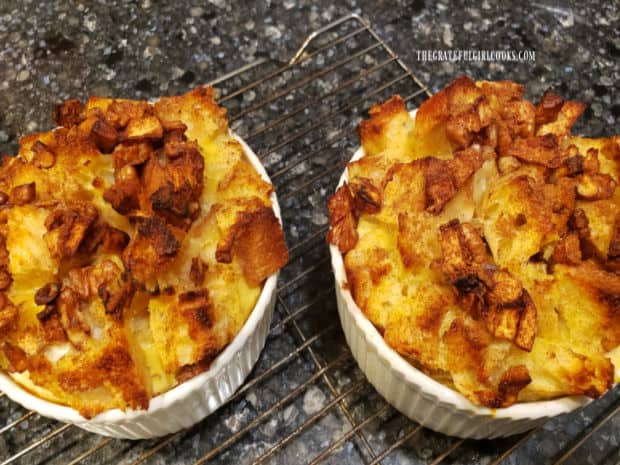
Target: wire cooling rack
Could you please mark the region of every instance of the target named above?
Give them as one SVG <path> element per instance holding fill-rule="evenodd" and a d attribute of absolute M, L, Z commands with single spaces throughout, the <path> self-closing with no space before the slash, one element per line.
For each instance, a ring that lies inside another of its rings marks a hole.
<path fill-rule="evenodd" d="M 279 195 L 291 260 L 281 273 L 276 313 L 266 347 L 250 378 L 225 406 L 198 425 L 168 437 L 139 441 L 126 441 L 97 436 L 24 410 L 0 394 L 0 464 L 138 464 L 142 463 L 225 464 L 347 464 L 550 463 L 619 463 L 620 392 L 616 389 L 582 411 L 528 433 L 506 439 L 478 441 L 446 437 L 426 429 L 400 415 L 373 390 L 353 361 L 340 329 L 325 237 L 328 226 L 326 202 L 358 141 L 355 128 L 369 107 L 398 92 L 413 109 L 430 95 L 429 90 L 360 16 L 348 15 L 311 34 L 288 64 L 262 59 L 227 74 L 210 83 L 217 86 L 219 103 L 228 108 L 231 125 L 254 149 L 267 168 Z"/>

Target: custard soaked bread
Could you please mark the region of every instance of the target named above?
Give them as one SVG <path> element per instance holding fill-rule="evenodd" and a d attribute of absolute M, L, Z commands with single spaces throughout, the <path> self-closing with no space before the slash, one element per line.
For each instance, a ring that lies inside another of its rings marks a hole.
<path fill-rule="evenodd" d="M 506 407 L 518 401 L 532 401 L 579 394 L 598 397 L 611 387 L 620 358 L 616 349 L 620 344 L 620 202 L 619 177 L 620 137 L 590 139 L 571 135 L 571 128 L 585 106 L 547 91 L 536 105 L 523 99 L 523 86 L 509 81 L 477 82 L 462 76 L 424 103 L 412 118 L 398 95 L 370 110 L 370 119 L 361 123 L 358 130 L 366 155 L 348 165 L 348 180 L 329 201 L 330 221 L 328 240 L 343 252 L 348 286 L 358 306 L 380 331 L 388 345 L 425 372 L 462 393 L 474 403 L 490 407 Z"/>
<path fill-rule="evenodd" d="M 272 186 L 263 180 L 245 157 L 242 146 L 230 135 L 224 110 L 215 104 L 213 88 L 202 86 L 182 96 L 163 98 L 153 105 L 140 101 L 92 98 L 84 106 L 77 100 L 66 101 L 55 110 L 56 130 L 22 138 L 18 157 L 5 157 L 0 172 L 0 367 L 41 397 L 76 408 L 87 418 L 109 408 L 147 409 L 150 398 L 207 369 L 217 354 L 236 336 L 255 305 L 265 279 L 284 265 L 288 257 L 282 230 L 271 206 Z"/>

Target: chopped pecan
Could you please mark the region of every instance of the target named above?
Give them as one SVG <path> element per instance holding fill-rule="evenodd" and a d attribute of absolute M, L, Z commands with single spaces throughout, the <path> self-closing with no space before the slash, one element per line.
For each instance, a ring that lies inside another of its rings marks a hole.
<path fill-rule="evenodd" d="M 36 197 L 36 186 L 35 182 L 19 185 L 15 187 L 11 190 L 10 197 L 12 203 L 16 205 L 25 205 L 30 203 L 34 201 Z"/>
<path fill-rule="evenodd" d="M 146 142 L 140 142 L 136 143 L 121 143 L 116 146 L 113 153 L 114 166 L 115 170 L 119 170 L 126 165 L 139 165 L 147 161 L 154 153 L 153 149 L 150 143 Z"/>
<path fill-rule="evenodd" d="M 87 302 L 96 290 L 97 284 L 93 282 L 92 276 L 93 266 L 88 266 L 86 267 L 70 269 L 67 274 L 68 279 L 66 285 L 62 287 L 59 299 L 59 301 L 72 305 L 78 301 Z M 95 288 L 93 292 L 93 287 Z"/>
<path fill-rule="evenodd" d="M 551 88 L 548 88 L 544 93 L 536 107 L 535 119 L 536 127 L 553 121 L 555 121 L 564 101 L 559 95 L 555 94 Z"/>
<path fill-rule="evenodd" d="M 100 221 L 93 225 L 81 245 L 80 250 L 87 254 L 93 254 L 100 246 L 103 253 L 119 253 L 123 251 L 129 242 L 129 235 L 123 231 L 113 227 L 104 222 Z"/>
<path fill-rule="evenodd" d="M 57 309 L 55 305 L 46 305 L 44 309 L 42 311 L 38 312 L 36 316 L 39 321 L 43 323 L 47 321 L 51 318 L 56 314 L 57 314 Z"/>
<path fill-rule="evenodd" d="M 67 341 L 67 336 L 61 321 L 60 313 L 56 304 L 56 302 L 52 302 L 45 305 L 44 309 L 37 313 L 36 316 L 42 327 L 45 341 L 49 343 Z"/>
<path fill-rule="evenodd" d="M 2 191 L 0 191 L 0 206 L 6 204 L 9 200 L 9 195 Z"/>
<path fill-rule="evenodd" d="M 140 193 L 141 187 L 140 180 L 134 167 L 130 165 L 126 165 L 115 173 L 115 183 L 103 193 L 103 198 L 112 205 L 115 210 L 121 214 L 125 215 L 140 208 Z"/>
<path fill-rule="evenodd" d="M 162 166 L 156 158 L 151 158 L 144 167 L 143 179 L 145 194 L 149 201 L 154 212 L 176 227 L 187 229 L 196 217 L 199 209 L 195 208 L 202 192 L 204 179 L 204 160 L 197 147 L 194 143 L 184 142 L 182 153 Z"/>
<path fill-rule="evenodd" d="M 37 305 L 46 305 L 51 303 L 58 297 L 60 290 L 60 284 L 56 282 L 52 282 L 47 284 L 43 287 L 37 290 L 35 294 L 34 300 Z"/>
<path fill-rule="evenodd" d="M 89 302 L 93 297 L 99 297 L 103 303 L 106 313 L 118 320 L 122 317 L 123 309 L 128 306 L 135 292 L 135 287 L 129 278 L 117 264 L 111 260 L 105 259 L 100 264 L 72 269 L 68 272 L 68 280 L 60 295 L 59 301 L 70 313 L 76 305 L 75 301 Z"/>
<path fill-rule="evenodd" d="M 577 154 L 569 157 L 565 162 L 568 176 L 576 176 L 583 173 L 584 169 L 584 157 L 577 153 Z"/>
<path fill-rule="evenodd" d="M 53 121 L 58 126 L 69 128 L 78 124 L 82 121 L 84 117 L 83 114 L 84 106 L 78 99 L 68 99 L 56 106 L 53 112 Z"/>
<path fill-rule="evenodd" d="M 102 119 L 98 119 L 93 125 L 91 131 L 91 137 L 98 149 L 104 153 L 110 153 L 114 149 L 119 137 L 118 133 L 114 127 Z"/>
<path fill-rule="evenodd" d="M 121 319 L 123 310 L 131 301 L 133 297 L 135 289 L 131 281 L 127 279 L 123 279 L 123 276 L 116 276 L 113 280 L 104 282 L 98 286 L 97 293 L 103 302 L 106 313 L 110 315 L 117 320 Z"/>
<path fill-rule="evenodd" d="M 98 219 L 98 211 L 95 206 L 87 202 L 75 201 L 56 209 L 46 218 L 45 225 L 48 231 L 44 236 L 44 238 L 53 257 L 61 258 L 74 256 L 78 250 L 89 228 Z"/>

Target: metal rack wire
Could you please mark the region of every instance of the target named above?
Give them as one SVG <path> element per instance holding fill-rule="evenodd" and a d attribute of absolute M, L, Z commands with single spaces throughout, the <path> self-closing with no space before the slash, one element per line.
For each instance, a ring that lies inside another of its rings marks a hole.
<path fill-rule="evenodd" d="M 595 460 L 606 465 L 619 461 L 617 424 L 620 419 L 620 397 L 618 389 L 586 408 L 586 414 L 572 416 L 566 433 L 542 428 L 516 437 L 491 441 L 474 441 L 440 436 L 403 417 L 378 396 L 357 368 L 347 348 L 337 320 L 333 284 L 324 238 L 327 228 L 326 201 L 357 142 L 355 127 L 369 106 L 399 92 L 413 109 L 431 94 L 428 89 L 373 30 L 365 19 L 350 14 L 310 34 L 289 63 L 275 63 L 264 58 L 212 81 L 219 88 L 219 102 L 228 108 L 232 127 L 255 149 L 271 176 L 280 199 L 291 258 L 281 275 L 276 313 L 264 353 L 249 379 L 223 408 L 198 425 L 168 437 L 142 441 L 122 441 L 89 434 L 73 426 L 60 424 L 23 409 L 0 394 L 0 417 L 7 419 L 0 427 L 0 464 L 175 463 L 307 463 L 312 465 L 337 462 L 375 464 L 406 463 L 467 463 L 474 458 L 490 465 L 528 457 L 528 450 L 547 438 L 558 446 L 547 455 L 529 456 L 530 463 L 575 463 L 587 442 L 611 437 Z"/>

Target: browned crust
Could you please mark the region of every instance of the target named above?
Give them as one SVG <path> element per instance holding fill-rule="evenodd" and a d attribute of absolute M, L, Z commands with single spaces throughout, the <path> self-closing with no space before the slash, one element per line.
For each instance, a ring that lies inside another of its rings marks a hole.
<path fill-rule="evenodd" d="M 541 135 L 552 133 L 559 137 L 564 136 L 569 134 L 571 129 L 586 108 L 585 104 L 575 101 L 565 101 L 562 105 L 554 120 L 550 122 L 537 127 L 536 134 Z"/>
<path fill-rule="evenodd" d="M 278 220 L 271 208 L 265 207 L 255 211 L 238 214 L 238 220 L 229 233 L 233 239 L 229 240 L 231 256 L 238 259 L 244 276 L 250 285 L 259 285 L 268 277 L 282 267 L 288 262 L 288 254 L 283 233 Z"/>
<path fill-rule="evenodd" d="M 147 409 L 149 401 L 148 393 L 140 383 L 135 365 L 126 347 L 119 345 L 112 347 L 107 347 L 90 362 L 85 363 L 74 370 L 59 373 L 58 378 L 60 387 L 66 391 L 78 393 L 98 388 L 106 385 L 110 385 L 121 394 L 123 400 L 130 409 Z M 99 413 L 87 404 L 78 405 L 81 414 L 88 418 Z"/>
<path fill-rule="evenodd" d="M 197 334 L 212 327 L 215 320 L 213 312 L 213 305 L 209 296 L 209 291 L 205 288 L 200 289 L 179 294 L 178 299 L 178 307 L 189 323 L 189 332 L 191 337 L 197 339 Z"/>
<path fill-rule="evenodd" d="M 150 287 L 155 277 L 171 265 L 181 246 L 181 232 L 172 228 L 156 216 L 139 219 L 136 233 L 123 252 L 122 256 L 123 262 L 127 270 L 136 281 L 145 286 Z"/>
<path fill-rule="evenodd" d="M 579 266 L 570 269 L 570 273 L 574 278 L 593 299 L 601 304 L 600 307 L 601 312 L 598 316 L 600 323 L 600 330 L 604 348 L 607 352 L 620 344 L 620 294 L 620 275 L 607 271 L 603 269 L 591 260 L 583 261 Z"/>
<path fill-rule="evenodd" d="M 386 128 L 386 126 L 395 114 L 406 111 L 403 99 L 398 95 L 394 95 L 385 102 L 372 106 L 369 112 L 370 119 L 362 121 L 358 127 L 358 133 L 361 140 L 369 140 L 382 133 Z"/>
<path fill-rule="evenodd" d="M 482 165 L 484 161 L 484 157 L 480 151 L 475 149 L 466 149 L 454 153 L 454 158 L 450 160 L 438 160 L 432 157 L 427 157 L 412 163 L 420 163 L 425 177 L 426 206 L 425 207 L 428 212 L 436 214 L 440 213 L 445 205 L 454 197 L 459 190 Z"/>
<path fill-rule="evenodd" d="M 549 168 L 557 168 L 565 161 L 559 147 L 557 137 L 553 134 L 545 134 L 547 135 L 525 139 L 520 139 L 512 143 L 504 155 L 514 157 L 526 162 L 540 164 Z"/>

